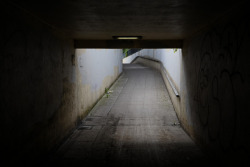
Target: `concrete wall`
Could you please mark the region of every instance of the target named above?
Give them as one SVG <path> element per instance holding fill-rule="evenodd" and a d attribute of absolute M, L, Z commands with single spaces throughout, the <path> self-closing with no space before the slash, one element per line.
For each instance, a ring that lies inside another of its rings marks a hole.
<path fill-rule="evenodd" d="M 139 53 L 138 55 L 139 52 L 137 52 L 125 58 L 123 58 L 122 63 L 125 64 L 130 64 L 137 56 L 138 58 Z"/>
<path fill-rule="evenodd" d="M 122 71 L 122 49 L 76 49 L 76 54 L 78 61 L 78 65 L 79 75 L 81 87 L 79 92 L 83 95 L 81 100 L 82 107 L 85 112 L 91 109 L 98 99 L 102 96 L 105 91 L 105 88 L 107 88 L 112 84 Z"/>
<path fill-rule="evenodd" d="M 250 22 L 244 18 L 249 15 L 249 9 L 246 7 L 241 7 L 232 11 L 217 21 L 211 26 L 199 33 L 185 40 L 183 51 L 183 72 L 181 78 L 181 121 L 183 126 L 196 142 L 200 144 L 202 148 L 230 163 L 232 161 L 240 163 L 249 161 L 250 141 L 249 119 L 250 113 L 249 101 L 250 87 L 249 89 L 250 81 L 250 52 L 249 48 L 250 44 Z"/>
<path fill-rule="evenodd" d="M 52 27 L 41 20 L 28 14 L 20 9 L 8 4 L 2 3 L 0 14 L 1 21 L 0 36 L 0 67 L 1 75 L 0 90 L 1 94 L 0 99 L 0 108 L 1 112 L 0 121 L 1 145 L 1 156 L 0 165 L 7 163 L 9 167 L 13 163 L 23 166 L 26 163 L 33 163 L 47 155 L 71 133 L 88 112 L 95 102 L 104 92 L 104 87 L 108 87 L 114 81 L 121 71 L 121 60 L 122 52 L 118 50 L 87 51 L 83 54 L 78 55 L 79 52 L 75 53 L 73 40 L 67 38 L 54 27 Z M 101 73 L 105 69 L 108 73 Z"/>

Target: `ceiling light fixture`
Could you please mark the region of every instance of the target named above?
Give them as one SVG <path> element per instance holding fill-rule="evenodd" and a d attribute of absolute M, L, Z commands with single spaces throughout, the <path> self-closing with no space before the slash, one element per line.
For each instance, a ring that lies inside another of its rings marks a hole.
<path fill-rule="evenodd" d="M 142 36 L 113 36 L 114 39 L 123 40 L 135 40 L 142 39 Z"/>

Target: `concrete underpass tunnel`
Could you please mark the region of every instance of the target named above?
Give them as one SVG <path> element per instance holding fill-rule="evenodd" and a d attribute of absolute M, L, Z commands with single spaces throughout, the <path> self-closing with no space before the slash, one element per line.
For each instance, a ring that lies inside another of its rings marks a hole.
<path fill-rule="evenodd" d="M 249 2 L 242 0 L 236 2 L 232 1 L 196 1 L 188 2 L 184 0 L 176 1 L 123 1 L 111 0 L 105 3 L 94 1 L 63 1 L 59 3 L 42 1 L 30 2 L 13 0 L 1 2 L 0 14 L 2 23 L 0 29 L 0 59 L 1 81 L 0 85 L 1 99 L 1 153 L 0 166 L 18 165 L 31 166 L 77 166 L 81 165 L 104 166 L 180 166 L 188 165 L 195 166 L 249 165 L 250 130 L 248 125 L 249 113 L 250 76 L 249 63 L 250 25 L 246 16 L 250 15 L 248 10 Z M 122 48 L 132 48 L 129 56 L 124 58 Z M 129 37 L 141 37 L 137 39 L 118 40 L 119 35 Z"/>

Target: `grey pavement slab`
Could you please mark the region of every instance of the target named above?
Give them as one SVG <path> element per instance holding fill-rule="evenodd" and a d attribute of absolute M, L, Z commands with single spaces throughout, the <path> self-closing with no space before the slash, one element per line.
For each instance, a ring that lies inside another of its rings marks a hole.
<path fill-rule="evenodd" d="M 132 64 L 128 65 L 124 65 L 124 72 L 109 90 L 113 91 L 108 98 L 104 95 L 102 98 L 83 121 L 83 123 L 59 149 L 52 159 L 50 164 L 64 166 L 122 166 L 126 167 L 141 166 L 182 166 L 186 165 L 197 166 L 205 166 L 207 159 L 195 144 L 180 126 L 170 98 L 161 76 L 159 72 L 153 69 L 137 64 Z"/>

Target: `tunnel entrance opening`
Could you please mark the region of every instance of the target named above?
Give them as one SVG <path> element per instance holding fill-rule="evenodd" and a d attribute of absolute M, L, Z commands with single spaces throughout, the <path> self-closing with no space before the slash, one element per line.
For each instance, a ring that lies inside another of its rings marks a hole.
<path fill-rule="evenodd" d="M 122 164 L 125 166 L 137 165 L 150 166 L 159 166 L 168 165 L 172 166 L 186 164 L 193 165 L 201 163 L 205 158 L 194 143 L 181 127 L 175 112 L 174 106 L 169 93 L 165 84 L 168 80 L 164 76 L 166 73 L 160 70 L 165 69 L 164 64 L 168 68 L 167 64 L 162 63 L 163 60 L 175 59 L 181 55 L 181 50 L 174 51 L 173 49 L 139 49 L 123 59 L 122 50 L 99 50 L 80 49 L 75 52 L 79 60 L 79 66 L 86 67 L 90 67 L 94 65 L 89 62 L 95 62 L 100 58 L 98 66 L 102 66 L 106 59 L 105 54 L 112 58 L 111 53 L 121 54 L 120 63 L 123 61 L 123 71 L 116 81 L 113 83 L 101 98 L 94 106 L 85 118 L 83 119 L 82 124 L 74 133 L 72 137 L 60 148 L 58 153 L 63 155 L 60 159 L 60 163 L 79 163 L 83 162 L 96 166 L 103 164 L 117 166 Z M 90 75 L 84 77 L 97 77 L 92 70 L 92 76 L 85 69 L 84 72 Z M 83 57 L 89 54 L 88 61 Z M 107 62 L 113 61 L 108 58 Z M 99 57 L 100 53 L 104 57 Z M 109 92 L 109 96 L 104 95 Z M 74 159 L 79 157 L 79 161 Z"/>

